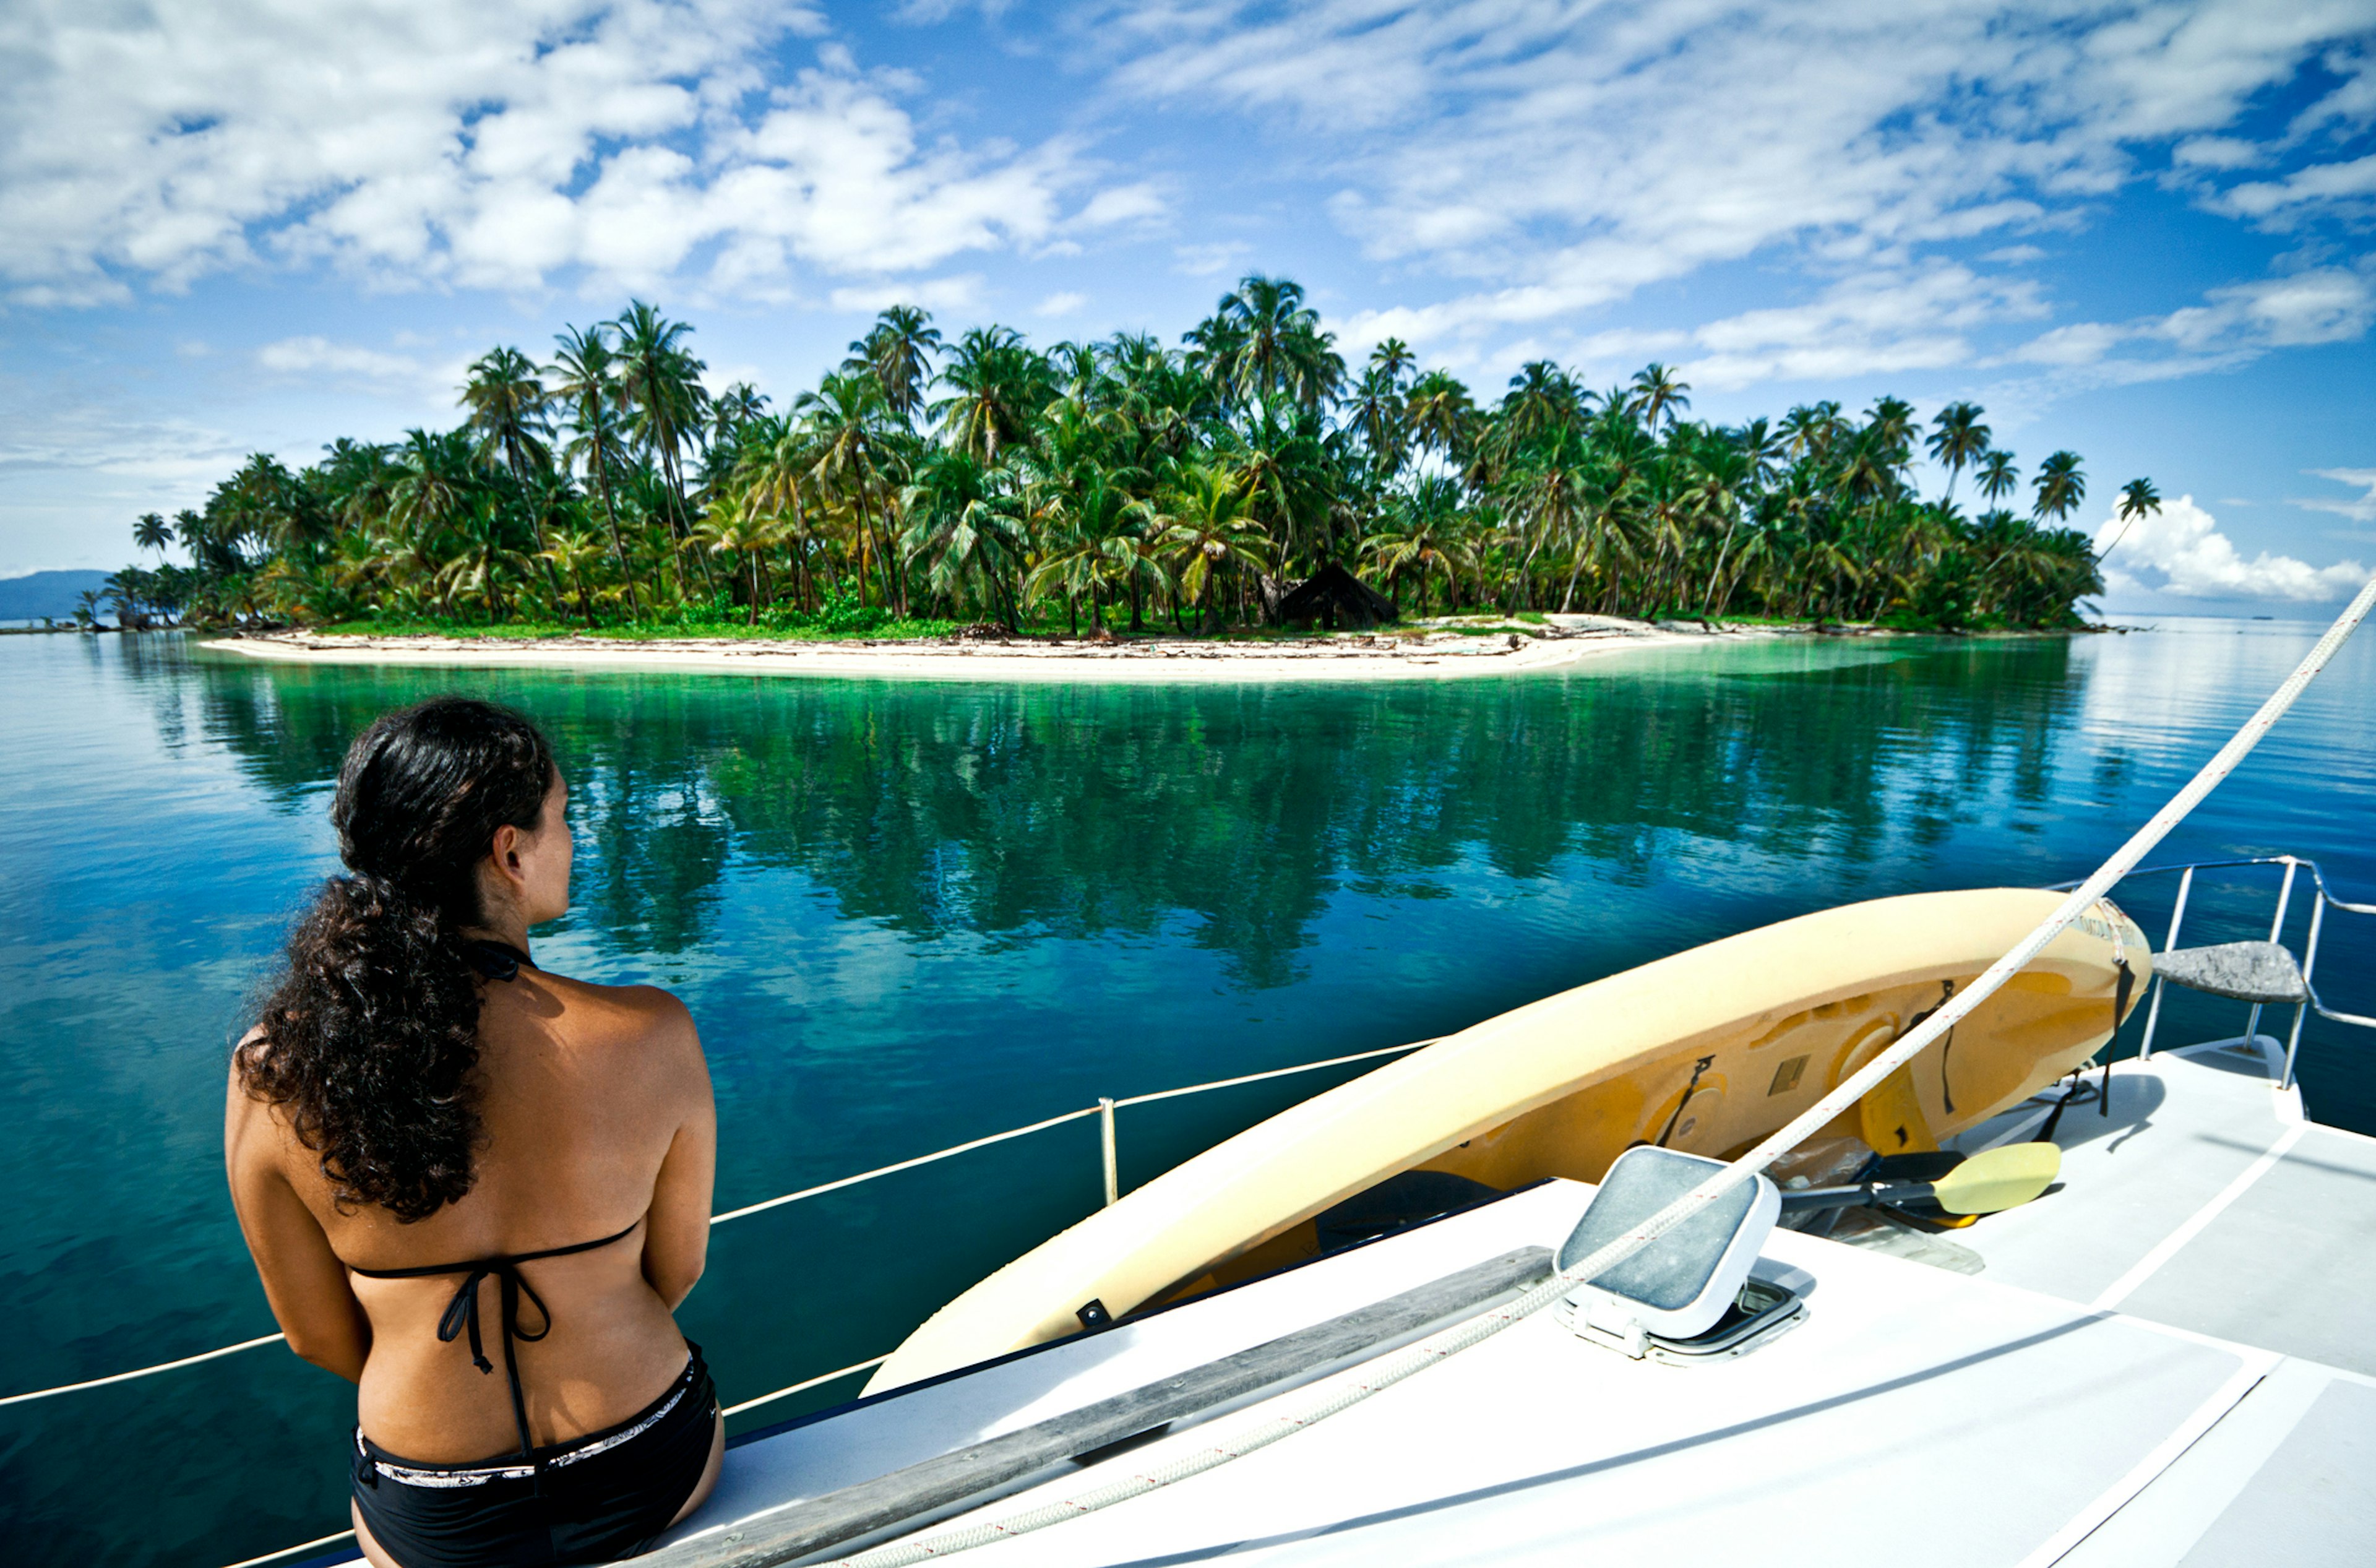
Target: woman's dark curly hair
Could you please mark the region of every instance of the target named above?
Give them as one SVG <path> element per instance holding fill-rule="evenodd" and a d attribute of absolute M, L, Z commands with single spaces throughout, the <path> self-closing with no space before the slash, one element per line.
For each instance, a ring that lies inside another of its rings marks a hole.
<path fill-rule="evenodd" d="M 285 1108 L 296 1137 L 317 1155 L 339 1205 L 377 1204 L 408 1223 L 425 1218 L 470 1191 L 483 1138 L 475 1078 L 481 992 L 458 933 L 482 918 L 477 872 L 499 826 L 536 827 L 557 769 L 545 738 L 519 713 L 478 700 L 444 696 L 379 718 L 356 739 L 342 763 L 332 815 L 349 875 L 331 878 L 289 937 L 286 971 L 263 1005 L 256 1037 L 238 1050 L 235 1067 L 248 1094 Z"/>

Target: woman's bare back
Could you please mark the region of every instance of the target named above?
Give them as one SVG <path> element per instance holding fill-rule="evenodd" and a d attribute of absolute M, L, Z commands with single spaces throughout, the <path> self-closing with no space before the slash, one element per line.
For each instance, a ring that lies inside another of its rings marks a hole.
<path fill-rule="evenodd" d="M 304 1206 L 339 1261 L 361 1270 L 409 1269 L 541 1251 L 632 1231 L 609 1246 L 518 1265 L 518 1275 L 551 1312 L 549 1336 L 516 1344 L 531 1436 L 540 1446 L 620 1423 L 651 1402 L 683 1371 L 687 1350 L 670 1313 L 699 1277 L 706 1245 L 715 1129 L 709 1085 L 695 1028 L 683 1005 L 656 989 L 596 987 L 522 967 L 516 979 L 484 985 L 478 1101 L 485 1137 L 469 1194 L 410 1225 L 373 1206 L 340 1210 L 314 1153 L 298 1143 L 271 1108 L 246 1100 L 257 1147 Z M 500 1280 L 492 1275 L 479 1285 L 479 1322 L 492 1374 L 476 1369 L 465 1342 L 440 1342 L 439 1324 L 467 1275 L 462 1272 L 406 1279 L 347 1278 L 368 1321 L 369 1346 L 359 1376 L 359 1421 L 365 1434 L 387 1451 L 427 1463 L 466 1463 L 517 1451 L 518 1441 L 503 1360 Z M 517 1321 L 531 1335 L 544 1323 L 534 1302 L 522 1298 Z"/>

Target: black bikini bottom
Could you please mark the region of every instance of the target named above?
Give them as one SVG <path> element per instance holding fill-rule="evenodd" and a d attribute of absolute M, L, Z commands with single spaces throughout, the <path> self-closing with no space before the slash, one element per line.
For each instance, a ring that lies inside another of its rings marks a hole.
<path fill-rule="evenodd" d="M 405 1568 L 481 1568 L 604 1562 L 648 1550 L 696 1487 L 711 1451 L 719 1406 L 714 1386 L 697 1345 L 693 1347 L 685 1371 L 666 1392 L 638 1414 L 610 1429 L 533 1450 L 529 1456 L 461 1465 L 424 1465 L 386 1453 L 356 1431 L 352 1495 L 368 1531 Z"/>

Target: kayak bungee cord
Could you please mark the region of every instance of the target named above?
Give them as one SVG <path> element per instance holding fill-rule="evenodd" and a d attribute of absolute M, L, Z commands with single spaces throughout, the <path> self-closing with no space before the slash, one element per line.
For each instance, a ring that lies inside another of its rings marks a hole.
<path fill-rule="evenodd" d="M 1553 1305 L 1579 1284 L 1607 1273 L 1796 1146 L 1956 1025 L 2033 960 L 2064 928 L 2106 899 L 2110 889 L 2242 761 L 2376 605 L 2376 579 L 2371 577 L 2286 681 L 2176 795 L 2025 938 L 1975 980 L 1797 1118 L 1641 1224 L 1512 1301 L 1323 1384 L 1315 1393 L 1160 1467 L 1003 1518 L 932 1529 L 835 1561 L 830 1568 L 902 1568 L 1018 1537 L 1131 1500 L 1229 1464 L 1326 1420 Z M 2121 918 L 2108 908 L 2115 944 Z"/>

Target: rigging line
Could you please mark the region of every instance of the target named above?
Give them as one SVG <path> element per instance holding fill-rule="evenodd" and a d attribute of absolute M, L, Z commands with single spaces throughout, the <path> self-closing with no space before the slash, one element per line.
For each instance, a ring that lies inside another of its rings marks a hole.
<path fill-rule="evenodd" d="M 1432 1039 L 1398 1046 L 1366 1051 L 1226 1079 L 1116 1099 L 1113 1104 L 1120 1109 L 1205 1091 L 1232 1087 L 1384 1056 L 1412 1051 L 1437 1042 Z"/>
<path fill-rule="evenodd" d="M 351 1527 L 336 1533 L 230 1564 L 227 1568 L 255 1568 L 258 1565 L 278 1561 L 315 1548 L 325 1547 L 353 1537 L 355 1532 Z"/>
<path fill-rule="evenodd" d="M 771 1198 L 711 1218 L 709 1224 L 715 1226 L 820 1194 L 913 1168 L 1099 1113 L 1099 1107 L 1093 1106 L 1053 1116 L 1038 1123 L 979 1138 L 963 1144 Z"/>
<path fill-rule="evenodd" d="M 143 1377 L 212 1360 L 283 1340 L 284 1334 L 275 1333 L 205 1352 L 142 1368 L 51 1388 L 7 1396 L 0 1398 L 0 1407 L 8 1406 L 94 1388 Z"/>
<path fill-rule="evenodd" d="M 1099 1107 L 1088 1107 L 857 1174 L 805 1188 L 710 1218 L 714 1226 L 1097 1114 Z M 284 1334 L 275 1333 L 161 1363 L 54 1387 L 0 1396 L 0 1408 L 137 1379 L 285 1340 Z M 1117 1106 L 1127 1106 L 1418 1050 L 1435 1041 L 1431 1039 L 1117 1100 Z"/>
<path fill-rule="evenodd" d="M 2292 673 L 2196 775 L 2032 931 L 1954 998 L 1784 1127 L 1640 1224 L 1507 1303 L 1317 1385 L 1310 1398 L 1287 1397 L 1279 1413 L 1252 1419 L 1223 1441 L 1206 1442 L 1170 1464 L 998 1519 L 923 1531 L 836 1562 L 831 1568 L 899 1568 L 1027 1534 L 1117 1504 L 1229 1464 L 1343 1411 L 1555 1304 L 1578 1284 L 1598 1277 L 1637 1253 L 1798 1145 L 1942 1036 L 2025 968 L 2061 932 L 2092 907 L 2241 762 L 2376 604 L 2376 579 L 2371 577 Z"/>
<path fill-rule="evenodd" d="M 877 1366 L 889 1358 L 887 1352 L 866 1360 L 808 1379 L 767 1394 L 722 1408 L 721 1415 L 732 1416 L 763 1405 Z"/>

